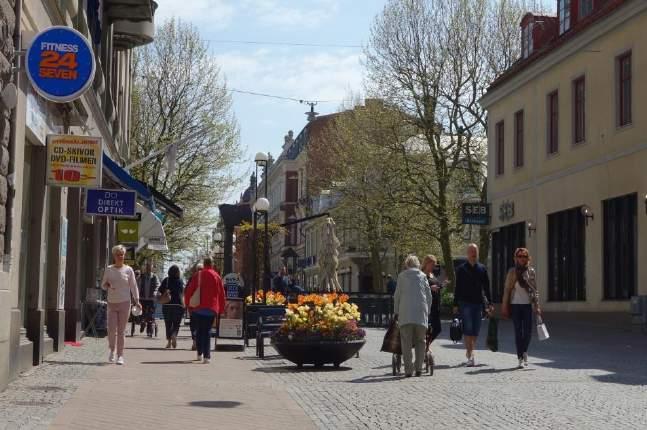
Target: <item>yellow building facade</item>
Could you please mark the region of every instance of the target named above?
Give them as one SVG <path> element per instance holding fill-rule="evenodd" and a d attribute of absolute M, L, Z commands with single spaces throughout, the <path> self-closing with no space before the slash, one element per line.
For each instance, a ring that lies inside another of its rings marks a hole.
<path fill-rule="evenodd" d="M 647 74 L 647 2 L 643 0 L 609 1 L 568 30 L 557 27 L 554 39 L 523 58 L 493 83 L 481 102 L 488 112 L 488 198 L 492 213 L 492 287 L 500 293 L 506 269 L 512 265 L 512 254 L 517 246 L 527 246 L 537 271 L 541 301 L 546 311 L 628 311 L 630 296 L 647 294 L 647 256 L 647 80 L 640 78 Z M 539 30 L 546 21 L 526 16 L 525 20 Z"/>

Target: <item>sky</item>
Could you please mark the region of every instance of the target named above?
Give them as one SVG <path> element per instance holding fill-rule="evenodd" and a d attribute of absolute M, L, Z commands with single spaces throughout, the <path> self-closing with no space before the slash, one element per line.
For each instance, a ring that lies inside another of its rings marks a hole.
<path fill-rule="evenodd" d="M 374 17 L 382 10 L 386 0 L 159 0 L 155 19 L 159 24 L 172 16 L 197 25 L 202 38 L 208 41 L 211 52 L 221 66 L 230 89 L 261 93 L 304 100 L 323 100 L 314 109 L 321 114 L 335 112 L 351 92 L 356 93 L 362 91 L 363 71 L 361 63 L 362 47 L 367 42 Z M 241 144 L 245 150 L 244 163 L 237 168 L 239 173 L 251 173 L 254 155 L 259 151 L 272 153 L 275 157 L 280 153 L 284 137 L 290 129 L 297 135 L 306 124 L 306 113 L 311 107 L 298 102 L 257 96 L 232 92 L 234 111 L 240 127 Z M 229 43 L 221 41 L 246 41 L 277 42 L 342 46 L 299 46 Z M 248 183 L 246 179 L 227 201 L 234 202 Z"/>
<path fill-rule="evenodd" d="M 303 100 L 321 100 L 314 109 L 321 114 L 336 112 L 349 95 L 361 93 L 363 88 L 362 46 L 366 45 L 375 16 L 381 12 L 388 0 L 156 0 L 159 5 L 155 19 L 158 24 L 169 18 L 174 17 L 195 25 L 221 67 L 229 89 L 266 94 Z M 306 123 L 305 112 L 311 109 L 307 105 L 292 101 L 232 92 L 233 108 L 240 127 L 241 144 L 245 151 L 242 163 L 236 167 L 237 172 L 247 176 L 227 200 L 233 203 L 248 184 L 248 177 L 252 170 L 254 155 L 259 151 L 272 153 L 275 157 L 280 153 L 284 135 L 292 129 L 296 137 Z M 230 41 L 326 45 L 337 46 L 303 46 L 248 43 L 234 43 Z M 554 9 L 555 0 L 537 0 L 550 9 Z"/>

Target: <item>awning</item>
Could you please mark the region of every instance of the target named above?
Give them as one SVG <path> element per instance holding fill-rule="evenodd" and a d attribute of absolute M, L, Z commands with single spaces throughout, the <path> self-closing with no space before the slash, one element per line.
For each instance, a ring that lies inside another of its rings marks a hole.
<path fill-rule="evenodd" d="M 139 241 L 136 251 L 138 252 L 144 248 L 155 251 L 168 251 L 164 230 L 161 222 L 157 216 L 150 210 L 137 202 L 137 208 L 136 212 L 141 214 L 141 221 L 139 227 Z"/>
<path fill-rule="evenodd" d="M 184 209 L 176 204 L 170 199 L 154 188 L 150 185 L 138 180 L 140 183 L 150 191 L 157 206 L 164 208 L 166 212 L 174 216 L 180 220 L 183 216 Z"/>
<path fill-rule="evenodd" d="M 155 205 L 153 196 L 149 189 L 135 178 L 134 178 L 125 170 L 115 162 L 104 152 L 103 155 L 103 166 L 108 175 L 112 179 L 125 189 L 136 191 L 139 199 L 144 202 L 149 209 L 155 210 Z"/>

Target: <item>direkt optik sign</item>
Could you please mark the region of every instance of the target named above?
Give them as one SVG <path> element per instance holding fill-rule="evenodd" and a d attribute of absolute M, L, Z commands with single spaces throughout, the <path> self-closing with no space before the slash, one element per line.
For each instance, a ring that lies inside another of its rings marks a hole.
<path fill-rule="evenodd" d="M 86 212 L 89 215 L 109 216 L 128 217 L 132 217 L 136 216 L 136 210 L 135 206 L 136 194 L 134 191 L 123 191 L 100 189 L 87 189 Z"/>

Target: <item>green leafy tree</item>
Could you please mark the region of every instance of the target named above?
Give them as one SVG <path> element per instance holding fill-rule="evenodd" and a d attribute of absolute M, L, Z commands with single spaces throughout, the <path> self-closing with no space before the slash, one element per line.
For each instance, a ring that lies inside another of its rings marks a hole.
<path fill-rule="evenodd" d="M 231 100 L 217 62 L 208 52 L 208 47 L 194 26 L 171 19 L 157 28 L 155 42 L 135 51 L 133 71 L 133 97 L 131 117 L 131 161 L 139 160 L 157 151 L 163 150 L 159 155 L 134 168 L 134 175 L 168 197 L 185 210 L 183 219 L 168 218 L 163 221 L 170 252 L 195 248 L 203 237 L 202 232 L 215 223 L 217 215 L 216 205 L 234 188 L 238 181 L 232 170 L 240 155 L 238 127 L 232 111 Z M 174 168 L 169 165 L 164 149 L 169 144 L 188 137 L 192 138 L 177 147 Z"/>

